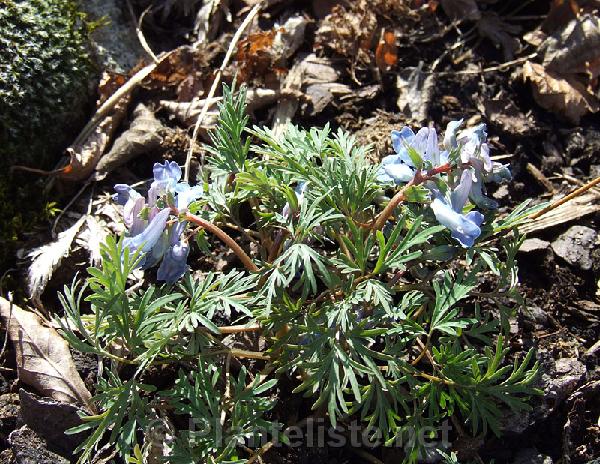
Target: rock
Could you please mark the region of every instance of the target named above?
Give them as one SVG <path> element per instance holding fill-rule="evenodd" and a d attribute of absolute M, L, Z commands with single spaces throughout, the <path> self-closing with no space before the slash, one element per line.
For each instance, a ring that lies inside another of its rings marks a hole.
<path fill-rule="evenodd" d="M 5 433 L 14 429 L 16 424 L 19 411 L 19 399 L 17 394 L 12 393 L 10 394 L 4 394 L 0 395 L 0 440 L 4 441 L 6 437 Z"/>
<path fill-rule="evenodd" d="M 543 374 L 542 378 L 542 382 L 544 386 L 545 399 L 550 402 L 551 409 L 553 409 L 571 394 L 576 389 L 583 379 L 586 373 L 586 366 L 576 358 L 561 358 L 555 362 L 554 367 L 551 372 Z"/>
<path fill-rule="evenodd" d="M 529 306 L 523 310 L 523 314 L 524 318 L 533 322 L 537 326 L 545 327 L 548 322 L 548 315 L 543 309 L 538 306 Z"/>
<path fill-rule="evenodd" d="M 595 360 L 597 363 L 600 359 L 600 340 L 599 340 L 595 343 L 583 354 L 582 359 L 587 362 L 592 364 Z"/>
<path fill-rule="evenodd" d="M 551 458 L 540 453 L 534 448 L 527 448 L 518 452 L 514 459 L 513 464 L 552 464 L 553 462 Z"/>
<path fill-rule="evenodd" d="M 74 405 L 39 396 L 20 388 L 19 393 L 21 408 L 21 416 L 24 422 L 38 435 L 49 443 L 51 450 L 66 456 L 70 455 L 75 449 L 85 438 L 85 434 L 81 433 L 73 435 L 66 435 L 65 431 L 82 423 L 81 419 L 78 414 L 78 408 Z"/>
<path fill-rule="evenodd" d="M 13 431 L 9 436 L 8 440 L 12 450 L 15 464 L 69 464 L 68 460 L 57 454 L 50 451 L 46 448 L 46 442 L 41 438 L 26 425 L 18 429 Z"/>
<path fill-rule="evenodd" d="M 525 239 L 518 252 L 525 253 L 530 253 L 539 252 L 547 250 L 550 246 L 549 242 L 536 238 Z"/>
<path fill-rule="evenodd" d="M 571 265 L 576 266 L 583 270 L 591 270 L 593 263 L 591 253 L 597 236 L 597 232 L 589 227 L 581 226 L 573 226 L 557 238 L 552 244 L 552 248 L 555 254 L 565 260 Z"/>
<path fill-rule="evenodd" d="M 120 73 L 127 73 L 146 55 L 139 42 L 132 22 L 125 9 L 125 3 L 118 0 L 88 0 L 80 3 L 81 9 L 88 14 L 92 21 L 103 20 L 102 26 L 95 29 L 91 35 L 91 40 L 98 63 L 102 67 Z"/>

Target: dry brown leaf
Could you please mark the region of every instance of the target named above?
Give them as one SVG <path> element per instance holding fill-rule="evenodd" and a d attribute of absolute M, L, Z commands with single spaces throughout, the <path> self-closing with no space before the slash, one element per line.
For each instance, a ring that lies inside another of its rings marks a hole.
<path fill-rule="evenodd" d="M 90 412 L 94 412 L 94 408 L 90 394 L 76 369 L 67 343 L 53 328 L 46 326 L 41 318 L 33 313 L 22 309 L 0 296 L 0 314 L 16 351 L 16 360 L 19 380 L 33 387 L 44 395 L 63 402 L 82 405 Z"/>
<path fill-rule="evenodd" d="M 126 113 L 128 104 L 130 100 L 130 94 L 121 99 L 115 106 L 111 113 L 106 116 L 82 142 L 74 145 L 67 150 L 70 157 L 70 163 L 58 173 L 58 177 L 65 180 L 74 181 L 81 181 L 87 179 L 93 171 L 106 149 L 113 135 Z"/>
<path fill-rule="evenodd" d="M 545 48 L 544 63 L 545 68 L 562 74 L 571 73 L 588 73 L 593 80 L 600 72 L 600 18 L 592 14 L 586 14 L 572 20 L 562 29 L 547 39 L 542 47 Z"/>
<path fill-rule="evenodd" d="M 161 131 L 165 130 L 163 126 L 149 109 L 144 104 L 140 103 L 134 111 L 132 121 L 129 128 L 120 135 L 115 141 L 109 152 L 102 156 L 95 168 L 94 180 L 101 180 L 105 178 L 108 173 L 139 155 L 151 152 L 159 147 L 162 141 Z"/>
<path fill-rule="evenodd" d="M 205 98 L 188 103 L 171 101 L 169 100 L 161 100 L 160 105 L 176 117 L 182 124 L 189 125 L 194 125 L 206 102 Z M 256 110 L 275 102 L 279 96 L 280 92 L 269 89 L 258 88 L 254 89 L 250 88 L 247 92 L 246 102 L 248 113 Z M 214 97 L 208 102 L 210 110 L 204 120 L 203 125 L 209 127 L 215 123 L 218 118 L 218 111 L 217 104 L 221 101 L 221 97 Z"/>
<path fill-rule="evenodd" d="M 61 260 L 69 253 L 72 243 L 85 220 L 85 216 L 82 216 L 68 229 L 60 233 L 55 241 L 34 249 L 27 256 L 33 260 L 28 269 L 27 277 L 28 291 L 30 297 L 35 304 L 39 306 L 41 305 L 40 297 L 53 274 L 60 264 Z"/>
<path fill-rule="evenodd" d="M 523 76 L 533 84 L 533 90 L 534 98 L 539 105 L 548 110 L 562 115 L 574 124 L 578 124 L 581 117 L 589 112 L 595 113 L 600 110 L 600 105 L 596 97 L 588 92 L 582 84 L 573 79 L 568 78 L 546 70 L 542 65 L 527 61 L 523 67 Z"/>

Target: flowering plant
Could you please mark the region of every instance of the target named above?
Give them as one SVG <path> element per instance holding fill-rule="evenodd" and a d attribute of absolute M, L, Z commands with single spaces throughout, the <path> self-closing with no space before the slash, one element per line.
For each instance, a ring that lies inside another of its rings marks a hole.
<path fill-rule="evenodd" d="M 508 364 L 508 316 L 520 303 L 515 255 L 522 240 L 515 227 L 532 212 L 525 203 L 503 217 L 496 216 L 496 203 L 485 195 L 485 184 L 511 178 L 508 168 L 490 159 L 484 125 L 460 131 L 462 120 L 449 123 L 441 147 L 434 128 L 392 132 L 394 153 L 375 166 L 366 159 L 367 149 L 342 130 L 332 135 L 328 127 L 306 131 L 290 125 L 281 135 L 267 129 L 247 128 L 243 88 L 235 95 L 225 87 L 219 125 L 213 133 L 208 160 L 196 187 L 180 182 L 181 170 L 175 162 L 156 163 L 147 199 L 127 185 L 117 185 L 115 200 L 122 205 L 128 232 L 123 241 L 108 240 L 101 268 L 90 270 L 87 289 L 67 288 L 63 298 L 66 317 L 58 321 L 73 347 L 99 355 L 111 367 L 98 385 L 99 416 L 88 417 L 79 429 L 96 429 L 82 445 L 80 461 L 86 461 L 104 440 L 109 440 L 128 462 L 141 462 L 156 448 L 168 462 L 253 462 L 271 446 L 251 446 L 249 439 L 260 429 L 280 423 L 289 426 L 289 414 L 275 403 L 301 393 L 312 400 L 304 414 L 326 418 L 334 428 L 358 420 L 369 437 L 390 445 L 401 443 L 405 462 L 414 462 L 427 450 L 423 441 L 402 441 L 408 431 L 423 431 L 450 419 L 477 433 L 501 433 L 503 410 L 524 411 L 538 370 L 531 353 Z M 187 266 L 193 236 L 202 255 L 225 246 L 237 258 L 226 272 L 201 273 Z M 167 285 L 131 288 L 127 278 L 135 267 L 149 269 L 157 264 L 156 278 Z M 235 339 L 244 333 L 254 333 L 265 346 L 259 351 L 240 348 Z M 150 372 L 166 365 L 180 373 L 171 382 L 152 383 Z M 271 427 L 267 438 L 270 445 L 290 442 L 284 429 Z M 182 424 L 187 421 L 212 424 L 201 436 Z M 158 443 L 148 432 L 157 422 L 167 431 Z M 283 377 L 293 384 L 293 392 L 274 388 Z M 217 325 L 225 319 L 238 325 Z M 82 300 L 89 304 L 82 314 Z"/>

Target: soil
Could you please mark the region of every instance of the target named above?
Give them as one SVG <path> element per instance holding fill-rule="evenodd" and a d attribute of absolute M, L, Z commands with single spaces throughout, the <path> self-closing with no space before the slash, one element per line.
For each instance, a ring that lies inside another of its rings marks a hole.
<path fill-rule="evenodd" d="M 319 56 L 331 59 L 339 73 L 337 83 L 347 86 L 353 94 L 347 97 L 337 97 L 316 114 L 304 100 L 292 121 L 305 127 L 327 123 L 353 131 L 360 142 L 373 144 L 373 160 L 390 153 L 389 132 L 407 123 L 416 124 L 411 114 L 398 110 L 398 77 L 420 66 L 429 71 L 436 61 L 431 93 L 427 100 L 427 120 L 441 131 L 449 120 L 463 118 L 471 124 L 480 120 L 487 123 L 493 155 L 502 155 L 513 173 L 514 181 L 491 192 L 504 210 L 532 197 L 536 202 L 545 201 L 553 194 L 566 192 L 600 174 L 600 118 L 591 114 L 582 117 L 577 125 L 539 107 L 519 73 L 521 62 L 498 69 L 497 64 L 507 61 L 501 49 L 472 32 L 460 36 L 458 32 L 473 29 L 473 22 L 463 21 L 456 28 L 440 6 L 433 11 L 422 1 L 406 2 L 406 23 L 398 22 L 399 12 L 380 12 L 386 1 L 373 1 L 372 9 L 376 24 L 394 32 L 397 59 L 387 70 L 378 67 L 373 46 L 360 53 L 343 49 L 350 39 L 340 36 L 336 48 L 323 45 L 318 48 Z M 519 253 L 519 276 L 527 304 L 511 320 L 511 346 L 516 356 L 534 346 L 543 371 L 539 384 L 546 394 L 533 400 L 532 411 L 523 416 L 506 415 L 503 437 L 473 437 L 457 434 L 453 445 L 462 459 L 496 463 L 541 462 L 587 463 L 600 456 L 600 370 L 597 363 L 600 357 L 600 249 L 596 238 L 589 251 L 592 268 L 582 269 L 576 260 L 570 263 L 554 253 L 551 243 L 575 225 L 598 230 L 600 215 L 596 212 L 575 220 L 537 230 L 528 237 L 540 239 L 537 248 Z M 19 390 L 10 343 L 0 377 L 0 462 L 56 462 L 42 439 L 23 424 L 18 412 Z M 146 177 L 152 162 L 166 157 L 183 164 L 190 138 L 169 113 L 159 112 L 162 123 L 173 130 L 158 151 L 132 161 L 95 186 L 96 191 L 110 192 L 113 183 Z M 258 24 L 266 30 L 277 20 L 299 13 L 310 20 L 298 54 L 311 52 L 322 37 L 318 29 L 335 1 L 293 2 L 273 2 Z M 365 462 L 365 458 L 347 449 L 309 448 L 275 448 L 263 457 L 267 463 L 340 463 Z M 517 60 L 531 52 L 521 39 L 525 33 L 537 29 L 547 16 L 547 1 L 524 2 L 518 13 L 519 37 L 525 48 L 514 56 Z M 190 19 L 171 13 L 171 21 L 154 16 L 147 37 L 155 53 L 163 51 L 169 25 L 174 24 L 182 31 L 190 28 Z M 239 19 L 232 24 L 223 22 L 215 40 L 205 48 L 204 67 L 217 69 Z M 157 107 L 158 98 L 176 99 L 175 87 L 145 88 L 136 93 L 133 99 Z M 236 260 L 224 251 L 212 259 L 193 254 L 190 264 L 198 270 L 232 266 Z M 43 296 L 45 309 L 59 311 L 55 291 L 71 280 L 73 273 L 65 271 L 54 277 Z M 75 362 L 88 386 L 93 385 L 96 367 L 93 359 L 77 354 Z M 522 2 L 479 2 L 483 11 L 506 16 Z M 290 394 L 290 400 L 273 413 L 291 415 L 290 411 L 309 410 L 310 404 Z M 270 126 L 274 105 L 254 111 L 252 123 Z M 247 80 L 250 87 L 272 86 L 271 68 Z M 371 454 L 387 463 L 399 462 L 392 451 L 377 449 Z M 42 231 L 24 246 L 30 247 L 48 240 L 47 231 Z M 19 444 L 26 440 L 35 451 L 21 459 Z M 240 63 L 227 67 L 224 80 L 230 82 Z M 348 15 L 367 15 L 358 6 Z M 141 2 L 133 2 L 137 14 L 142 13 Z M 533 174 L 527 165 L 532 164 L 543 176 Z M 239 2 L 232 2 L 232 13 L 238 13 Z M 63 207 L 70 199 L 69 194 L 61 200 Z M 74 268 L 84 269 L 80 259 Z"/>

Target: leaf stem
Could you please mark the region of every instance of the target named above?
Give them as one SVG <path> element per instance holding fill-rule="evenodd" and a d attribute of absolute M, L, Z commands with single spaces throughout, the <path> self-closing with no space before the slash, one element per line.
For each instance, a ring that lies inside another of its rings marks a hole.
<path fill-rule="evenodd" d="M 246 253 L 229 235 L 217 226 L 195 215 L 188 213 L 185 214 L 185 219 L 203 228 L 219 238 L 222 241 L 235 253 L 247 270 L 251 272 L 259 272 L 258 268 Z"/>
<path fill-rule="evenodd" d="M 450 163 L 445 164 L 429 170 L 424 173 L 420 170 L 416 172 L 413 178 L 401 189 L 397 192 L 384 209 L 376 218 L 374 222 L 370 227 L 374 230 L 381 230 L 390 216 L 391 216 L 398 205 L 406 199 L 406 193 L 411 187 L 422 184 L 436 175 L 445 172 L 449 172 L 451 169 Z"/>

